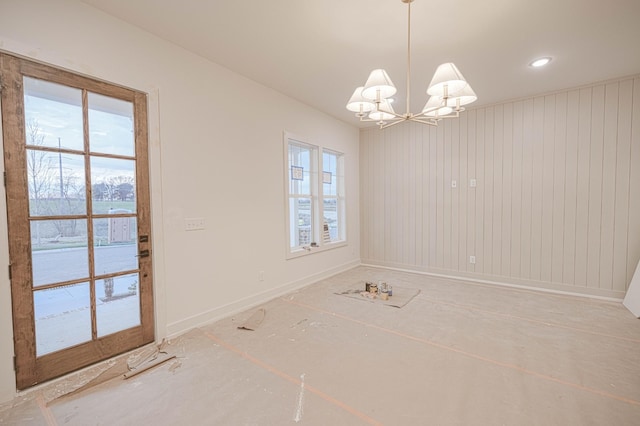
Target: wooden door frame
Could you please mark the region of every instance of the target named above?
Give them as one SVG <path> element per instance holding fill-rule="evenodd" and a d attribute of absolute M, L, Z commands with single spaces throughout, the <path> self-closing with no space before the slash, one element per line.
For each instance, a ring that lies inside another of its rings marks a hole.
<path fill-rule="evenodd" d="M 82 76 L 54 67 L 0 52 L 0 88 L 5 169 L 5 188 L 7 203 L 7 217 L 10 263 L 9 267 L 11 284 L 16 380 L 17 389 L 23 389 L 81 368 L 134 348 L 153 342 L 155 338 L 153 291 L 152 256 L 140 257 L 138 269 L 141 283 L 139 287 L 141 325 L 76 346 L 77 354 L 71 359 L 61 352 L 55 352 L 36 358 L 35 337 L 35 325 L 30 254 L 26 263 L 17 261 L 17 253 L 31 253 L 28 196 L 24 197 L 24 188 L 28 188 L 28 179 L 25 167 L 14 167 L 15 161 L 23 161 L 26 157 L 23 83 L 22 76 L 28 76 L 132 102 L 134 106 L 136 177 L 136 187 L 145 189 L 136 191 L 137 215 L 137 227 L 148 237 L 143 241 L 138 231 L 138 250 L 152 250 L 148 148 L 147 94 L 141 92 Z M 87 134 L 87 118 L 85 113 L 83 133 Z M 148 285 L 142 285 L 144 276 Z M 87 188 L 89 196 L 92 188 Z"/>

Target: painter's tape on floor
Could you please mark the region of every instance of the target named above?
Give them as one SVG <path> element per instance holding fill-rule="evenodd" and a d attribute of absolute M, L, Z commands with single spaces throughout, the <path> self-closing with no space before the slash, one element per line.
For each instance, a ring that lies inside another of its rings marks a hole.
<path fill-rule="evenodd" d="M 372 303 L 377 303 L 396 308 L 401 308 L 408 304 L 408 303 L 420 293 L 420 289 L 393 286 L 393 295 L 387 300 L 383 300 L 379 297 L 373 298 L 368 294 L 363 295 L 364 291 L 364 285 L 362 283 L 361 288 L 351 289 L 341 292 L 335 293 L 336 295 L 345 296 L 354 299 Z"/>

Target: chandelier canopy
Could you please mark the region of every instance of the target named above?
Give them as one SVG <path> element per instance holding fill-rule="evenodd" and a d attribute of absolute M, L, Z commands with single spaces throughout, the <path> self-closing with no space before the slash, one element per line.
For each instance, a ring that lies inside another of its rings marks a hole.
<path fill-rule="evenodd" d="M 420 113 L 410 113 L 411 44 L 411 3 L 415 0 L 400 0 L 408 5 L 407 48 L 407 78 L 406 113 L 400 114 L 394 112 L 390 98 L 398 91 L 387 73 L 384 69 L 377 69 L 372 71 L 364 86 L 357 87 L 346 106 L 349 111 L 355 112 L 360 121 L 367 121 L 376 122 L 381 129 L 406 121 L 412 121 L 437 127 L 439 121 L 445 118 L 457 118 L 464 109 L 464 106 L 478 100 L 476 95 L 459 70 L 453 63 L 444 63 L 438 67 L 430 83 L 426 93 L 431 96 Z"/>

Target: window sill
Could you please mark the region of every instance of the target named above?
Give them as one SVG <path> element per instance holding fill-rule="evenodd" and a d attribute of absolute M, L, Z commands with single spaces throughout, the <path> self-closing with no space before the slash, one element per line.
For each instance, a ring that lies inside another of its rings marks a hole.
<path fill-rule="evenodd" d="M 347 246 L 347 240 L 342 240 L 331 243 L 325 244 L 321 246 L 314 247 L 308 246 L 304 248 L 300 248 L 293 251 L 289 251 L 286 256 L 287 260 L 293 259 L 310 255 L 317 253 L 339 248 Z"/>

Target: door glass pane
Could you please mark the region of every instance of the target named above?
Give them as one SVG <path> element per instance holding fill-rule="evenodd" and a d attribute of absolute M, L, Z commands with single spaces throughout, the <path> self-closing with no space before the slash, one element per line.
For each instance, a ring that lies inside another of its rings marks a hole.
<path fill-rule="evenodd" d="M 24 77 L 24 92 L 26 143 L 29 145 L 70 149 L 84 151 L 82 104 L 82 92 L 78 89 L 28 77 Z"/>
<path fill-rule="evenodd" d="M 134 270 L 138 268 L 137 250 L 137 225 L 135 217 L 116 216 L 112 218 L 94 219 L 94 245 L 95 275 L 99 276 L 102 275 L 125 271 Z"/>
<path fill-rule="evenodd" d="M 135 190 L 136 186 L 135 175 L 135 161 L 92 156 L 91 159 L 91 173 L 93 209 L 93 214 L 104 214 L 111 213 L 115 210 L 136 213 L 136 197 Z"/>
<path fill-rule="evenodd" d="M 131 274 L 117 277 L 103 279 L 96 282 L 96 293 L 97 299 L 96 303 L 97 325 L 98 337 L 100 337 L 133 327 L 140 325 L 139 279 L 138 274 Z"/>
<path fill-rule="evenodd" d="M 34 291 L 34 302 L 36 345 L 36 355 L 39 356 L 91 340 L 91 324 L 90 291 L 88 282 L 57 288 Z"/>
<path fill-rule="evenodd" d="M 134 148 L 133 103 L 93 93 L 88 93 L 89 114 L 90 146 L 91 152 L 107 153 L 117 155 L 134 156 Z"/>
<path fill-rule="evenodd" d="M 86 213 L 84 156 L 65 153 L 56 153 L 32 149 L 28 149 L 26 153 L 27 157 L 27 169 L 29 193 L 30 216 L 82 215 Z"/>
<path fill-rule="evenodd" d="M 69 220 L 55 220 L 31 221 L 32 264 L 33 274 L 33 287 L 78 279 L 83 279 L 89 276 L 88 263 L 87 221 L 83 219 L 71 219 Z"/>

